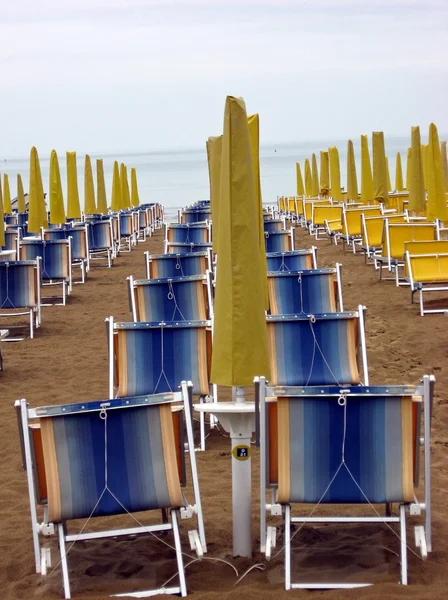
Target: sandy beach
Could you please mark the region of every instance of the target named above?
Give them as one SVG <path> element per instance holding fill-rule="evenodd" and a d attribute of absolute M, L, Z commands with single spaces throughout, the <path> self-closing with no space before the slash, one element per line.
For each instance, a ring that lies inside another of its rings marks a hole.
<path fill-rule="evenodd" d="M 310 581 L 316 574 L 324 581 L 371 581 L 374 587 L 346 591 L 314 592 L 319 598 L 409 598 L 430 599 L 445 598 L 448 584 L 448 519 L 444 494 L 447 490 L 448 367 L 447 319 L 442 315 L 419 316 L 417 304 L 409 304 L 409 289 L 396 287 L 392 282 L 378 283 L 374 268 L 365 265 L 363 257 L 346 252 L 325 240 L 317 242 L 299 227 L 296 231 L 296 248 L 318 247 L 318 267 L 330 267 L 341 261 L 345 310 L 355 309 L 359 303 L 367 306 L 367 347 L 371 384 L 416 383 L 423 374 L 432 373 L 437 377 L 432 449 L 434 552 L 426 562 L 409 552 L 409 587 L 399 586 L 398 539 L 383 526 L 305 528 L 294 540 L 294 577 Z M 112 269 L 93 268 L 86 285 L 76 285 L 66 307 L 43 307 L 43 323 L 35 339 L 2 346 L 7 371 L 0 374 L 1 405 L 0 466 L 0 591 L 3 600 L 37 598 L 41 600 L 63 598 L 61 575 L 59 566 L 44 579 L 34 572 L 26 476 L 22 469 L 14 401 L 25 397 L 32 406 L 108 398 L 107 344 L 105 318 L 112 314 L 117 320 L 130 321 L 126 277 L 131 274 L 142 279 L 145 275 L 143 251 L 162 252 L 163 235 L 160 229 L 154 236 L 128 254 L 122 254 Z M 285 592 L 283 588 L 283 555 L 268 563 L 256 551 L 252 560 L 231 558 L 232 525 L 230 461 L 230 440 L 215 429 L 208 438 L 206 452 L 197 454 L 208 544 L 208 556 L 229 560 L 241 575 L 253 564 L 264 565 L 262 569 L 253 569 L 236 585 L 237 577 L 228 565 L 207 560 L 196 562 L 187 568 L 188 593 L 199 600 L 213 599 L 309 597 L 310 591 Z M 68 556 L 73 599 L 94 600 L 133 590 L 141 590 L 163 584 L 176 571 L 172 551 L 153 539 L 143 536 L 136 540 L 85 542 L 75 545 Z M 253 472 L 253 497 L 254 551 L 258 541 L 258 453 L 254 447 Z M 185 552 L 190 555 L 187 535 L 191 523 L 184 521 L 181 525 Z M 57 564 L 57 545 L 51 540 L 53 566 Z M 413 530 L 408 527 L 408 544 L 414 549 Z M 128 524 L 127 517 L 118 517 L 118 524 Z M 222 398 L 229 398 L 228 390 L 222 390 Z"/>

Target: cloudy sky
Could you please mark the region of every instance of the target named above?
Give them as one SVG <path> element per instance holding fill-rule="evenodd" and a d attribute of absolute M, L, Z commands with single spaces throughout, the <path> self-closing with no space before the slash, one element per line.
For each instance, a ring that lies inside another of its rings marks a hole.
<path fill-rule="evenodd" d="M 411 125 L 420 124 L 425 132 L 433 120 L 442 132 L 448 132 L 448 0 L 208 0 L 193 2 L 184 0 L 4 0 L 0 1 L 0 158 L 26 156 L 32 144 L 47 156 L 52 148 L 106 153 L 202 146 L 207 137 L 221 132 L 224 101 L 227 94 L 244 96 L 249 112 L 260 112 L 263 143 L 330 139 L 345 139 L 375 130 L 384 130 L 386 135 L 409 134 Z"/>

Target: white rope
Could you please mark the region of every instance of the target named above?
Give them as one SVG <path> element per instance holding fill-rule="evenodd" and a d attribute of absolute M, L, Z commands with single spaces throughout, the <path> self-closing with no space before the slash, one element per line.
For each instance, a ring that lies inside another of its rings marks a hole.
<path fill-rule="evenodd" d="M 309 375 L 306 385 L 307 387 L 311 378 L 314 366 L 315 354 L 315 348 L 317 347 L 323 360 L 334 380 L 337 385 L 341 387 L 344 385 L 339 382 L 336 376 L 330 366 L 317 340 L 314 330 L 313 325 L 316 321 L 314 315 L 309 315 L 309 323 L 313 337 L 314 341 L 313 352 L 313 356 Z"/>
<path fill-rule="evenodd" d="M 178 305 L 174 289 L 173 284 L 171 279 L 168 279 L 168 288 L 169 290 L 167 296 L 168 300 L 173 300 L 174 302 L 174 309 L 171 321 L 176 321 L 175 317 L 177 311 L 178 312 L 183 320 L 185 321 L 186 320 L 183 314 Z"/>
<path fill-rule="evenodd" d="M 172 392 L 173 391 L 170 385 L 170 383 L 165 373 L 164 368 L 164 327 L 165 323 L 161 323 L 160 325 L 161 341 L 161 371 L 155 387 L 153 393 L 154 394 L 158 393 L 157 392 L 158 387 L 161 380 L 162 376 L 164 377 L 167 384 L 170 392 Z"/>

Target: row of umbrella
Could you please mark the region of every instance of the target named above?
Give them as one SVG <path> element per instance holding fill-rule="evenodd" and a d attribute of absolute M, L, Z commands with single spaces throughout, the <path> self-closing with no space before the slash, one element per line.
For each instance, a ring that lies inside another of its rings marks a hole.
<path fill-rule="evenodd" d="M 67 209 L 65 209 L 58 157 L 55 150 L 51 151 L 50 164 L 49 187 L 49 218 L 47 210 L 40 166 L 37 150 L 33 147 L 30 154 L 29 203 L 28 232 L 38 233 L 41 227 L 48 227 L 48 223 L 55 224 L 65 223 L 66 219 L 81 219 L 81 210 L 78 186 L 77 161 L 75 152 L 66 152 L 67 168 Z M 93 171 L 90 156 L 86 154 L 84 166 L 84 214 L 106 214 L 108 211 L 103 163 L 102 159 L 96 159 L 96 195 L 95 190 Z M 136 170 L 131 167 L 131 187 L 129 188 L 127 168 L 125 164 L 114 161 L 112 191 L 110 209 L 114 211 L 123 210 L 140 205 Z M 11 196 L 8 174 L 4 174 L 3 183 L 3 194 L 0 182 L 0 218 L 3 222 L 3 215 L 12 213 Z M 21 176 L 17 174 L 17 207 L 19 212 L 26 212 L 25 198 Z"/>
<path fill-rule="evenodd" d="M 361 135 L 361 188 L 359 192 L 354 149 L 352 140 L 348 140 L 347 153 L 347 200 L 360 201 L 365 204 L 372 202 L 382 202 L 388 204 L 390 192 L 409 192 L 409 209 L 421 213 L 427 213 L 428 218 L 439 218 L 445 221 L 448 217 L 446 195 L 448 191 L 448 163 L 446 141 L 440 143 L 436 126 L 432 123 L 429 128 L 428 144 L 421 144 L 420 131 L 419 127 L 412 127 L 411 136 L 411 145 L 407 150 L 406 180 L 404 184 L 401 154 L 396 153 L 395 186 L 392 188 L 388 159 L 386 155 L 383 132 L 372 132 L 373 170 L 370 155 L 367 135 Z M 343 197 L 341 183 L 339 153 L 336 146 L 320 152 L 320 175 L 318 168 L 316 154 L 312 155 L 311 160 L 305 159 L 303 181 L 300 163 L 296 163 L 297 195 L 312 197 L 320 196 L 325 197 L 329 195 L 336 201 L 342 201 Z"/>

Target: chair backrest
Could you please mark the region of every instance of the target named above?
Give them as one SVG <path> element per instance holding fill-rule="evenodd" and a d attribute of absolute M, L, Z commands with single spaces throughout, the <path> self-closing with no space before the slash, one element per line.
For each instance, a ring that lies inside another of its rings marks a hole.
<path fill-rule="evenodd" d="M 280 231 L 285 229 L 285 224 L 283 220 L 284 219 L 270 219 L 264 221 L 264 232 L 267 233 L 271 233 L 275 231 Z"/>
<path fill-rule="evenodd" d="M 210 234 L 208 225 L 200 223 L 201 224 L 166 224 L 166 241 L 169 243 L 179 243 L 186 244 L 209 243 L 210 241 L 209 236 Z"/>
<path fill-rule="evenodd" d="M 362 206 L 364 207 L 352 209 L 352 208 L 344 210 L 343 217 L 343 229 L 342 231 L 344 235 L 353 236 L 361 236 L 361 213 L 368 217 L 378 216 L 382 215 L 380 206 Z"/>
<path fill-rule="evenodd" d="M 146 254 L 147 266 L 147 273 L 151 279 L 156 278 L 167 278 L 192 276 L 205 274 L 208 266 L 208 255 L 207 251 L 198 252 L 177 254 Z"/>
<path fill-rule="evenodd" d="M 114 323 L 111 319 L 109 323 L 113 333 L 113 341 L 109 341 L 110 351 L 114 350 L 114 356 L 110 355 L 110 360 L 114 361 L 116 381 L 118 385 L 118 397 L 124 397 L 145 394 L 152 394 L 176 390 L 182 381 L 192 381 L 195 395 L 209 395 L 209 377 L 211 358 L 211 329 L 209 321 L 200 321 L 161 323 Z"/>
<path fill-rule="evenodd" d="M 434 223 L 392 223 L 386 218 L 383 233 L 383 254 L 393 259 L 403 260 L 406 242 L 415 241 L 435 240 L 437 231 Z"/>
<path fill-rule="evenodd" d="M 171 405 L 175 400 L 179 401 L 178 394 L 165 394 L 157 397 L 128 398 L 125 402 L 120 400 L 57 406 L 30 410 L 30 422 L 39 420 L 45 469 L 49 522 L 60 522 L 69 519 L 84 518 L 163 508 L 183 506 Z M 107 469 L 107 490 L 105 490 Z"/>
<path fill-rule="evenodd" d="M 278 489 L 277 498 L 280 503 L 364 503 L 409 502 L 414 499 L 413 434 L 413 402 L 421 402 L 421 397 L 416 397 L 413 386 L 371 386 L 351 388 L 345 395 L 340 388 L 290 388 L 286 393 L 268 388 L 267 393 L 277 395 L 276 429 L 270 443 L 277 443 L 278 475 Z M 268 478 L 272 469 L 268 466 Z"/>
<path fill-rule="evenodd" d="M 284 272 L 268 272 L 268 288 L 270 311 L 272 315 L 300 314 L 304 315 L 337 311 L 338 290 L 340 286 L 339 269 L 314 269 L 312 270 L 304 270 Z"/>
<path fill-rule="evenodd" d="M 265 245 L 267 253 L 278 252 L 286 252 L 294 250 L 293 244 L 293 240 L 292 235 L 293 229 L 289 230 L 274 231 L 269 233 L 265 233 Z"/>
<path fill-rule="evenodd" d="M 62 240 L 72 238 L 71 246 L 72 254 L 72 260 L 86 260 L 88 251 L 87 248 L 87 225 L 83 226 L 68 228 L 61 228 L 44 230 L 44 240 Z"/>
<path fill-rule="evenodd" d="M 448 282 L 448 252 L 433 254 L 417 254 L 411 255 L 409 251 L 405 252 L 405 276 L 411 280 L 412 286 L 416 283 L 425 283 L 427 284 L 439 282 Z"/>
<path fill-rule="evenodd" d="M 90 222 L 88 227 L 89 241 L 89 250 L 103 250 L 112 248 L 113 244 L 112 222 L 111 218 Z"/>
<path fill-rule="evenodd" d="M 448 240 L 424 240 L 422 241 L 415 241 L 405 242 L 404 246 L 405 250 L 409 252 L 410 255 L 429 254 L 444 254 L 448 253 Z"/>
<path fill-rule="evenodd" d="M 13 250 L 17 251 L 18 243 L 17 245 L 17 240 L 20 239 L 20 232 L 21 234 L 20 228 L 18 228 L 13 230 L 11 229 L 6 229 L 4 233 L 5 233 L 5 244 L 4 248 L 8 250 Z"/>
<path fill-rule="evenodd" d="M 296 198 L 292 197 L 288 199 L 288 209 L 290 213 L 295 214 L 296 214 Z"/>
<path fill-rule="evenodd" d="M 174 242 L 167 244 L 167 249 L 169 254 L 176 254 L 195 253 L 207 251 L 207 249 L 212 248 L 212 243 L 182 243 Z"/>
<path fill-rule="evenodd" d="M 315 226 L 324 226 L 325 221 L 338 220 L 342 220 L 342 206 L 333 205 L 329 204 L 323 205 L 316 203 L 313 207 L 312 221 Z"/>
<path fill-rule="evenodd" d="M 277 271 L 281 272 L 307 270 L 317 268 L 316 251 L 316 247 L 313 247 L 308 250 L 300 250 L 284 252 L 277 252 L 267 253 L 267 269 L 271 272 Z"/>
<path fill-rule="evenodd" d="M 166 279 L 157 279 L 135 280 L 129 277 L 132 308 L 135 320 L 139 322 L 154 322 L 182 320 L 187 321 L 203 321 L 209 319 L 208 305 L 207 280 L 206 276 L 179 277 Z"/>
<path fill-rule="evenodd" d="M 42 279 L 66 279 L 70 276 L 71 262 L 70 240 L 27 240 L 25 239 L 20 242 L 20 258 L 27 261 L 34 260 L 40 257 L 42 261 L 41 273 Z"/>
<path fill-rule="evenodd" d="M 371 248 L 380 248 L 382 244 L 383 231 L 385 216 L 367 216 L 364 212 L 361 216 L 362 222 L 362 244 Z M 387 218 L 390 223 L 405 223 L 406 219 L 405 215 L 402 214 L 398 215 L 394 215 Z"/>
<path fill-rule="evenodd" d="M 267 325 L 271 374 L 270 384 L 287 386 L 294 385 L 358 385 L 361 381 L 361 368 L 363 372 L 364 383 L 368 385 L 368 375 L 365 346 L 363 309 L 361 306 L 358 311 L 309 315 L 267 316 Z"/>
<path fill-rule="evenodd" d="M 12 262 L 0 262 L 0 309 L 13 308 L 29 308 L 37 306 L 39 297 L 40 278 L 36 261 L 16 261 Z"/>
<path fill-rule="evenodd" d="M 132 212 L 126 212 L 122 213 L 119 213 L 118 217 L 119 219 L 119 232 L 120 236 L 124 237 L 128 237 L 133 235 L 134 231 L 134 216 Z"/>
<path fill-rule="evenodd" d="M 198 223 L 206 221 L 211 219 L 211 210 L 208 208 L 199 208 L 197 209 L 186 209 L 181 212 L 181 223 Z"/>

